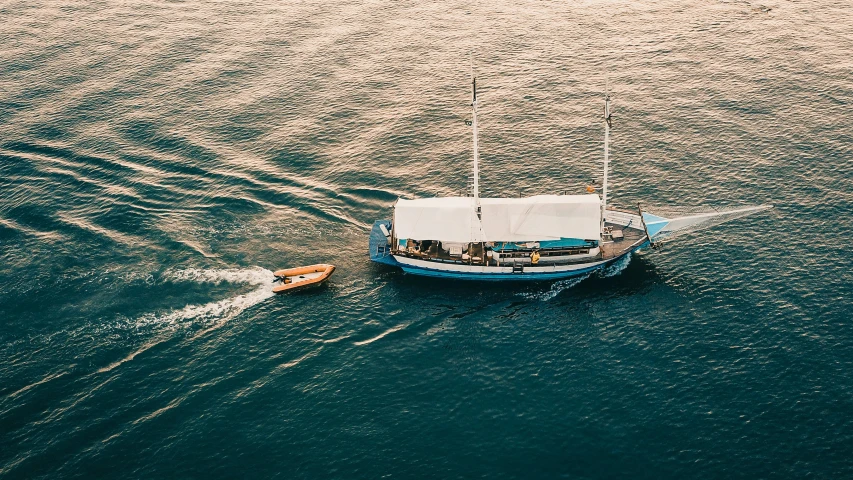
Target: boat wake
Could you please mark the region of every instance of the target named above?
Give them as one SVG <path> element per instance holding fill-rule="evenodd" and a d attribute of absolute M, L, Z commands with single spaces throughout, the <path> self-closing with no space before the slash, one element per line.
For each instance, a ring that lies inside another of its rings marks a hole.
<path fill-rule="evenodd" d="M 562 292 L 579 284 L 588 278 L 589 278 L 590 274 L 584 275 L 554 282 L 547 291 L 541 292 L 532 292 L 522 293 L 521 295 L 527 299 L 543 301 L 548 301 L 554 298 Z"/>
<path fill-rule="evenodd" d="M 255 267 L 247 269 L 197 269 L 175 270 L 166 272 L 165 278 L 175 281 L 191 281 L 216 284 L 225 283 L 246 284 L 258 286 L 248 293 L 209 303 L 197 305 L 188 305 L 180 309 L 162 314 L 150 313 L 136 319 L 135 326 L 139 328 L 153 325 L 169 327 L 179 327 L 189 322 L 194 323 L 208 324 L 219 320 L 225 320 L 235 317 L 245 310 L 275 295 L 269 287 L 274 277 L 272 271 L 259 267 Z"/>
<path fill-rule="evenodd" d="M 615 276 L 619 274 L 627 268 L 630 263 L 633 254 L 628 254 L 609 265 L 596 272 L 602 278 L 607 278 Z"/>
<path fill-rule="evenodd" d="M 123 324 L 115 325 L 117 329 L 141 332 L 161 332 L 154 339 L 147 342 L 131 353 L 103 368 L 99 369 L 97 373 L 105 373 L 133 359 L 138 355 L 167 340 L 173 336 L 162 332 L 199 327 L 203 329 L 195 334 L 201 335 L 211 330 L 218 328 L 247 309 L 275 295 L 269 287 L 274 275 L 270 270 L 257 267 L 247 269 L 192 269 L 167 271 L 163 278 L 170 281 L 190 281 L 215 284 L 228 283 L 256 285 L 257 288 L 247 293 L 204 304 L 191 304 L 179 309 L 164 313 L 148 313 Z"/>
<path fill-rule="evenodd" d="M 258 266 L 244 269 L 198 269 L 168 270 L 165 274 L 166 278 L 177 281 L 195 281 L 201 283 L 238 283 L 258 285 L 265 285 L 271 282 L 274 277 L 273 272 L 267 269 Z"/>
<path fill-rule="evenodd" d="M 521 294 L 523 297 L 534 300 L 547 301 L 551 300 L 564 291 L 574 287 L 593 275 L 597 275 L 601 278 L 607 278 L 615 276 L 621 273 L 630 263 L 632 255 L 627 255 L 617 261 L 593 273 L 554 282 L 547 291 L 531 293 L 531 292 Z"/>

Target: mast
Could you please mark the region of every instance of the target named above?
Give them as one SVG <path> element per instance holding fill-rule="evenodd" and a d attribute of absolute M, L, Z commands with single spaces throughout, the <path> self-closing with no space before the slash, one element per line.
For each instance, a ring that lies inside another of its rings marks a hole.
<path fill-rule="evenodd" d="M 472 106 L 473 112 L 472 116 L 473 136 L 473 179 L 472 194 L 475 200 L 476 211 L 479 218 L 481 215 L 481 210 L 479 194 L 479 167 L 478 144 L 477 104 L 476 83 L 476 77 L 473 76 L 473 69 L 472 72 Z"/>
<path fill-rule="evenodd" d="M 609 136 L 611 124 L 610 97 L 606 92 L 605 97 L 604 115 L 605 123 L 604 156 L 603 175 L 602 197 L 601 208 L 601 217 L 602 229 L 604 226 L 607 202 L 608 184 L 609 156 Z"/>

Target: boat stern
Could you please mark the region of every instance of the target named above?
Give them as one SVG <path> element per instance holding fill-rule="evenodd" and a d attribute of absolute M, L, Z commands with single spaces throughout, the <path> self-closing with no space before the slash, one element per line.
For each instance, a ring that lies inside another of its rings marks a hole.
<path fill-rule="evenodd" d="M 369 239 L 369 257 L 371 261 L 393 266 L 399 266 L 398 262 L 391 254 L 390 232 L 391 228 L 391 220 L 377 220 L 374 224 L 371 231 Z"/>

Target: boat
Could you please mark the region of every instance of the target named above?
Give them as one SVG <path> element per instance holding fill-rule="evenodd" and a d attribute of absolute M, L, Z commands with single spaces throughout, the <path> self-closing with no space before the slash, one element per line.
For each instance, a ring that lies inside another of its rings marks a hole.
<path fill-rule="evenodd" d="M 272 288 L 273 293 L 282 293 L 319 285 L 329 279 L 336 267 L 330 264 L 317 264 L 313 265 L 279 270 L 274 272 L 275 279 L 272 282 L 277 285 Z"/>
<path fill-rule="evenodd" d="M 611 98 L 606 92 L 604 99 L 604 156 L 600 197 L 597 186 L 587 186 L 585 193 L 569 195 L 546 194 L 519 198 L 492 198 L 480 196 L 477 112 L 478 103 L 476 80 L 472 73 L 472 119 L 465 122 L 473 129 L 473 173 L 467 196 L 408 199 L 400 198 L 394 203 L 391 219 L 375 220 L 369 238 L 369 258 L 374 262 L 401 268 L 406 273 L 426 276 L 480 281 L 557 280 L 585 275 L 607 267 L 646 247 L 655 248 L 661 239 L 717 224 L 767 209 L 773 205 L 750 206 L 680 215 L 665 215 L 644 211 L 639 203 L 636 209 L 621 209 L 608 205 L 609 148 L 611 123 Z"/>

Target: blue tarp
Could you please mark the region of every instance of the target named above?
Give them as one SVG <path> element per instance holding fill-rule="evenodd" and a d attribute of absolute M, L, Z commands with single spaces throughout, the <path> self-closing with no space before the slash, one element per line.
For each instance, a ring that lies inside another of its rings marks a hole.
<path fill-rule="evenodd" d="M 562 238 L 558 240 L 539 241 L 539 249 L 562 248 L 592 248 L 596 246 L 597 242 L 588 240 L 569 238 Z M 513 251 L 528 248 L 522 243 L 504 243 L 496 242 L 494 248 L 497 251 Z"/>

